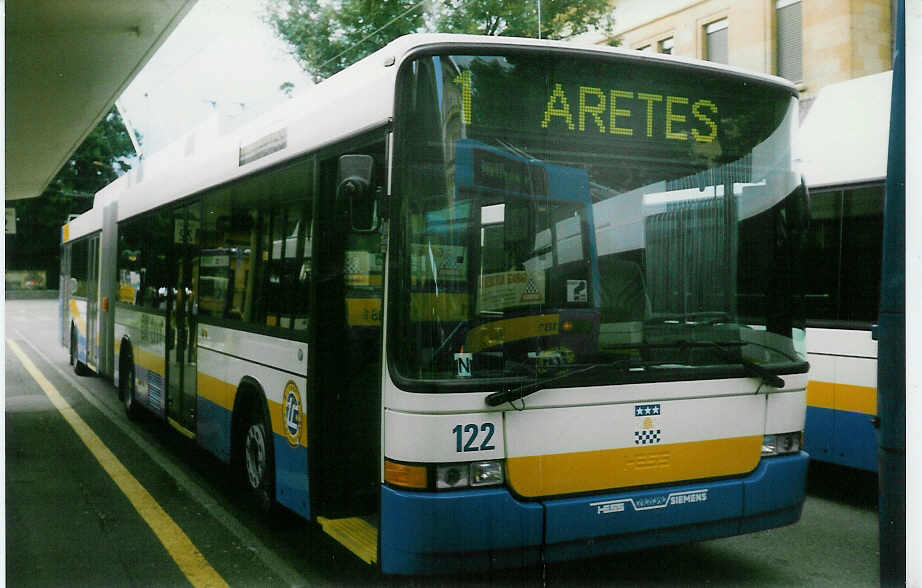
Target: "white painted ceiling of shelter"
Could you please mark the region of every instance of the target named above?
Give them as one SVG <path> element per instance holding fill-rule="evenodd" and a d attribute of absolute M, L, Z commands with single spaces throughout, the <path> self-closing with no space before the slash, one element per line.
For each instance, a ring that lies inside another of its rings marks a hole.
<path fill-rule="evenodd" d="M 6 201 L 38 196 L 114 103 L 123 90 L 150 58 L 194 4 L 196 0 L 9 0 L 1 4 L 5 12 L 5 197 Z"/>

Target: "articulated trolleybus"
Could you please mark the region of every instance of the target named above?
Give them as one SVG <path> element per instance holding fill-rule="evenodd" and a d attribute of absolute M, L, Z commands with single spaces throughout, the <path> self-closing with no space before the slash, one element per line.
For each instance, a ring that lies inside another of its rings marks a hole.
<path fill-rule="evenodd" d="M 304 99 L 212 144 L 187 138 L 172 155 L 151 158 L 98 194 L 94 209 L 63 227 L 62 340 L 75 367 L 112 377 L 129 417 L 152 412 L 235 468 L 260 505 L 278 504 L 317 523 L 352 552 L 389 574 L 409 574 L 525 566 L 661 545 L 735 535 L 794 523 L 801 516 L 808 456 L 801 450 L 807 370 L 799 256 L 807 226 L 807 196 L 791 153 L 799 115 L 796 88 L 782 80 L 707 63 L 525 39 L 425 35 L 404 37 L 314 88 Z"/>

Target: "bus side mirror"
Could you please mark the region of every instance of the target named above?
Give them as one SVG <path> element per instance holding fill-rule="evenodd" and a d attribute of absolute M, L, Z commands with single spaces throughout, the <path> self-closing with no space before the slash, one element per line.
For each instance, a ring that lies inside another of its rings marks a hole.
<path fill-rule="evenodd" d="M 812 215 L 809 190 L 804 179 L 802 177 L 800 185 L 797 189 L 797 194 L 795 197 L 794 203 L 797 210 L 797 215 L 799 223 L 799 229 L 804 232 L 808 230 Z"/>
<path fill-rule="evenodd" d="M 376 232 L 379 222 L 376 195 L 371 188 L 374 163 L 373 157 L 369 155 L 342 155 L 339 160 L 338 171 L 337 200 L 340 205 L 347 208 L 352 231 L 362 233 Z"/>

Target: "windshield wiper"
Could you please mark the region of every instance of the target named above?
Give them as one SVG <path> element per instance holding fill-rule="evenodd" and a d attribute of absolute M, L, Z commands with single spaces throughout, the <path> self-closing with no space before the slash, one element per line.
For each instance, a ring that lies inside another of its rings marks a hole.
<path fill-rule="evenodd" d="M 760 379 L 764 383 L 779 389 L 785 387 L 785 381 L 775 373 L 753 361 L 732 353 L 729 347 L 741 347 L 750 343 L 739 341 L 716 342 L 712 341 L 681 341 L 657 343 L 634 343 L 606 346 L 606 350 L 676 349 L 697 348 L 714 349 L 725 361 L 741 365 L 747 373 Z M 613 366 L 629 368 L 654 366 L 671 363 L 667 361 L 637 361 L 619 358 L 615 361 L 578 366 L 571 364 L 559 365 L 558 369 L 568 369 L 565 373 L 560 374 L 512 387 L 508 387 L 501 391 L 490 394 L 484 399 L 488 406 L 497 406 L 505 402 L 522 399 L 541 390 L 548 388 L 555 383 L 600 367 L 609 367 Z"/>
<path fill-rule="evenodd" d="M 688 348 L 705 348 L 715 350 L 726 361 L 741 365 L 747 373 L 760 379 L 763 383 L 778 388 L 782 388 L 786 385 L 783 379 L 765 367 L 742 356 L 738 356 L 731 352 L 730 347 L 742 347 L 752 343 L 745 341 L 692 341 L 680 340 L 675 342 L 654 343 L 620 344 L 606 347 L 606 349 L 655 349 L 676 348 L 681 350 Z"/>
<path fill-rule="evenodd" d="M 763 366 L 741 356 L 737 357 L 725 346 L 721 343 L 717 342 L 706 342 L 706 346 L 717 351 L 725 360 L 742 365 L 745 371 L 751 375 L 761 379 L 762 383 L 781 389 L 785 387 L 785 381 L 779 376 Z M 744 346 L 747 343 L 741 342 Z"/>
<path fill-rule="evenodd" d="M 757 363 L 731 352 L 730 347 L 742 347 L 753 343 L 746 341 L 692 341 L 681 340 L 672 342 L 658 343 L 619 344 L 611 346 L 606 346 L 606 350 L 637 349 L 657 349 L 676 348 L 680 350 L 688 348 L 705 348 L 715 350 L 726 361 L 741 365 L 747 373 L 760 379 L 762 383 L 778 388 L 783 388 L 785 384 L 784 380 L 772 371 Z"/>
<path fill-rule="evenodd" d="M 619 359 L 617 363 L 596 363 L 585 365 L 564 364 L 556 367 L 562 370 L 568 370 L 563 373 L 512 387 L 507 387 L 501 391 L 490 394 L 485 399 L 486 404 L 490 406 L 497 406 L 505 402 L 522 399 L 541 390 L 548 388 L 550 384 L 590 371 L 599 367 L 615 365 L 622 363 L 628 364 Z"/>

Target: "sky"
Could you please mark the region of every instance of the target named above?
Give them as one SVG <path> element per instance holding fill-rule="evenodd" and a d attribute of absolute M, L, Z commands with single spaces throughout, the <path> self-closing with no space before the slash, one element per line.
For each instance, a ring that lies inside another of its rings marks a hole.
<path fill-rule="evenodd" d="M 221 130 L 229 130 L 289 98 L 278 87 L 287 81 L 294 85 L 293 95 L 310 86 L 312 82 L 291 56 L 287 45 L 275 36 L 271 28 L 260 19 L 265 6 L 262 0 L 199 0 L 127 88 L 117 102 L 131 124 L 142 136 L 141 151 L 146 155 L 157 152 L 189 130 L 216 116 L 221 117 Z"/>
<path fill-rule="evenodd" d="M 288 98 L 278 87 L 286 81 L 294 84 L 293 96 L 313 83 L 294 60 L 286 43 L 276 37 L 271 28 L 260 18 L 265 11 L 265 0 L 199 0 L 116 102 L 128 122 L 142 137 L 141 150 L 144 155 L 155 153 L 197 126 L 217 116 L 222 132 L 229 131 Z M 643 2 L 623 0 L 629 6 Z M 674 4 L 689 0 L 662 0 Z"/>

